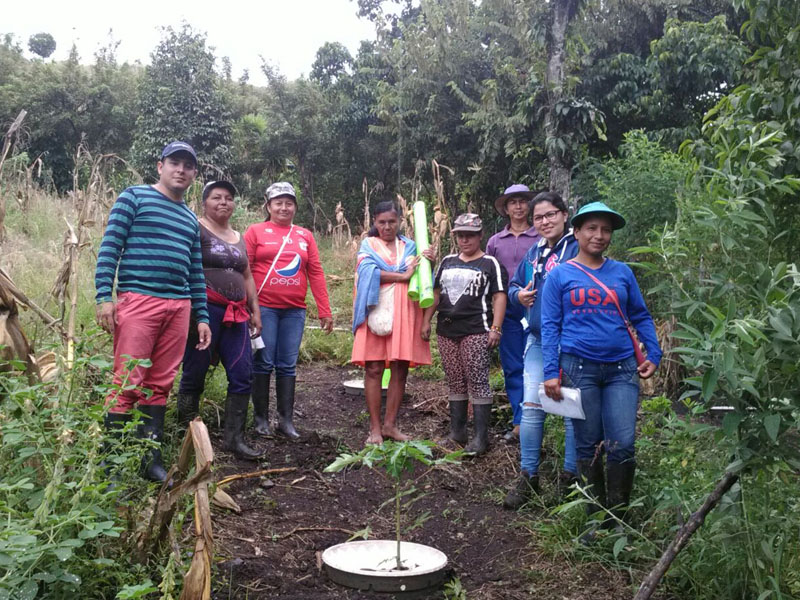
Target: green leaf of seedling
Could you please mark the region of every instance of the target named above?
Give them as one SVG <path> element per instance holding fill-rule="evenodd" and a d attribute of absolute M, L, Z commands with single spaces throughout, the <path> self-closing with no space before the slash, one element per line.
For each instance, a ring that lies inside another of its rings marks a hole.
<path fill-rule="evenodd" d="M 781 417 L 777 414 L 772 414 L 767 416 L 763 420 L 763 424 L 766 431 L 768 435 L 773 442 L 777 442 L 778 434 L 779 436 Z"/>
<path fill-rule="evenodd" d="M 709 401 L 716 389 L 719 375 L 715 368 L 714 370 L 713 368 L 706 371 L 703 377 L 702 386 L 702 393 L 704 400 Z"/>
<path fill-rule="evenodd" d="M 24 583 L 18 591 L 15 597 L 18 600 L 33 600 L 37 596 L 39 589 L 39 583 L 33 580 L 29 580 Z"/>
<path fill-rule="evenodd" d="M 619 555 L 626 545 L 628 541 L 628 537 L 623 535 L 615 541 L 613 548 L 613 554 L 615 559 L 617 559 Z"/>
<path fill-rule="evenodd" d="M 116 600 L 131 600 L 142 597 L 148 594 L 159 591 L 148 578 L 144 583 L 136 585 L 127 585 L 120 590 L 116 596 Z"/>

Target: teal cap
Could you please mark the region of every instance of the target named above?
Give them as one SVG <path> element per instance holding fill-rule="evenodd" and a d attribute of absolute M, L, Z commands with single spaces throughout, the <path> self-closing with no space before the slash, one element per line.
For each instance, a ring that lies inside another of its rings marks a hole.
<path fill-rule="evenodd" d="M 587 217 L 604 215 L 610 218 L 614 231 L 624 227 L 626 222 L 623 216 L 609 207 L 605 203 L 597 201 L 587 204 L 581 207 L 578 211 L 572 218 L 570 222 L 573 227 L 580 227 L 583 222 Z"/>

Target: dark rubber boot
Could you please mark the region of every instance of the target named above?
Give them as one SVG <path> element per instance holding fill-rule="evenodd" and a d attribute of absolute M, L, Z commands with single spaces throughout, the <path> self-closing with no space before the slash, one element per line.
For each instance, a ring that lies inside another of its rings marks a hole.
<path fill-rule="evenodd" d="M 131 422 L 133 418 L 130 413 L 114 413 L 108 412 L 104 418 L 104 424 L 107 440 L 111 438 L 119 439 L 127 423 Z M 107 490 L 111 490 L 115 488 L 118 480 L 118 475 L 113 465 L 108 462 L 104 459 L 101 464 L 101 468 L 103 468 L 110 482 Z M 110 440 L 103 443 L 103 454 L 108 457 L 114 450 L 114 445 Z"/>
<path fill-rule="evenodd" d="M 449 401 L 450 421 L 450 434 L 449 438 L 453 441 L 463 446 L 467 443 L 468 436 L 467 429 L 467 420 L 468 400 L 461 401 Z"/>
<path fill-rule="evenodd" d="M 630 500 L 636 466 L 634 461 L 622 463 L 607 462 L 606 468 L 607 484 L 607 505 L 614 516 L 621 521 L 624 519 Z M 608 517 L 603 525 L 608 529 L 622 530 L 622 526 L 618 520 Z"/>
<path fill-rule="evenodd" d="M 579 481 L 578 476 L 574 473 L 566 471 L 562 471 L 559 476 L 558 483 L 558 492 L 560 497 L 565 498 L 571 493 L 573 484 Z"/>
<path fill-rule="evenodd" d="M 179 425 L 184 427 L 188 425 L 189 422 L 199 415 L 200 394 L 191 394 L 179 393 L 177 396 L 177 418 Z"/>
<path fill-rule="evenodd" d="M 296 430 L 293 424 L 293 412 L 295 400 L 295 392 L 296 376 L 284 376 L 282 377 L 276 377 L 276 398 L 278 418 L 278 431 L 290 439 L 295 440 L 299 439 L 300 435 Z"/>
<path fill-rule="evenodd" d="M 225 407 L 224 444 L 224 449 L 230 451 L 238 458 L 245 459 L 254 460 L 263 455 L 265 451 L 256 451 L 247 446 L 244 440 L 244 431 L 250 398 L 248 395 L 236 394 L 228 394 Z"/>
<path fill-rule="evenodd" d="M 167 474 L 162 462 L 162 455 L 160 447 L 163 440 L 164 420 L 167 406 L 145 405 L 138 405 L 138 410 L 143 413 L 143 422 L 139 426 L 139 437 L 152 440 L 159 445 L 155 448 L 148 448 L 142 460 L 142 474 L 144 478 L 156 482 L 165 482 Z"/>
<path fill-rule="evenodd" d="M 503 503 L 503 507 L 510 510 L 517 510 L 530 501 L 534 493 L 538 494 L 539 490 L 539 479 L 538 475 L 531 476 L 525 471 L 521 471 L 519 478 L 515 486 L 506 496 Z"/>
<path fill-rule="evenodd" d="M 252 389 L 252 400 L 254 408 L 254 429 L 257 434 L 266 437 L 271 437 L 273 433 L 270 427 L 269 414 L 270 374 L 255 373 L 253 376 Z"/>
<path fill-rule="evenodd" d="M 579 459 L 577 462 L 580 482 L 587 487 L 587 491 L 593 496 L 597 503 L 588 503 L 586 506 L 587 515 L 591 516 L 598 512 L 602 511 L 606 503 L 605 477 L 602 457 L 597 457 L 593 459 Z M 584 545 L 591 544 L 595 539 L 598 527 L 592 527 L 579 538 L 580 543 Z"/>
<path fill-rule="evenodd" d="M 464 449 L 465 453 L 477 456 L 484 454 L 488 448 L 488 433 L 491 410 L 491 404 L 473 404 L 474 434 L 472 438 Z"/>

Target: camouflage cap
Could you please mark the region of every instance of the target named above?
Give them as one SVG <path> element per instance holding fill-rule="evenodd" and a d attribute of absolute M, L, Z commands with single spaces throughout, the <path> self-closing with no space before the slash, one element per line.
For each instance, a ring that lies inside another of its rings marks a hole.
<path fill-rule="evenodd" d="M 277 182 L 272 184 L 267 188 L 266 193 L 267 201 L 268 201 L 281 196 L 289 196 L 296 200 L 296 195 L 295 190 L 291 183 L 287 182 Z"/>
<path fill-rule="evenodd" d="M 477 214 L 469 213 L 465 213 L 458 216 L 455 221 L 451 231 L 454 233 L 459 231 L 468 232 L 482 232 L 482 220 Z"/>

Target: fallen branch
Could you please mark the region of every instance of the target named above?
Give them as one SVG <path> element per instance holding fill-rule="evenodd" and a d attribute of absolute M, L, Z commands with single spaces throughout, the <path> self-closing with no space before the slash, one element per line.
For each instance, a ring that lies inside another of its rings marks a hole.
<path fill-rule="evenodd" d="M 695 531 L 701 527 L 710 511 L 718 504 L 724 494 L 728 492 L 739 479 L 738 473 L 727 472 L 722 478 L 697 512 L 693 513 L 686 523 L 679 531 L 662 555 L 658 562 L 644 580 L 633 600 L 646 600 L 650 598 L 661 580 L 678 554 L 686 545 Z"/>
<path fill-rule="evenodd" d="M 217 484 L 218 487 L 225 485 L 237 480 L 262 476 L 265 475 L 285 473 L 296 471 L 297 467 L 287 467 L 285 468 L 276 468 L 263 470 L 240 474 L 232 475 L 221 480 Z"/>

